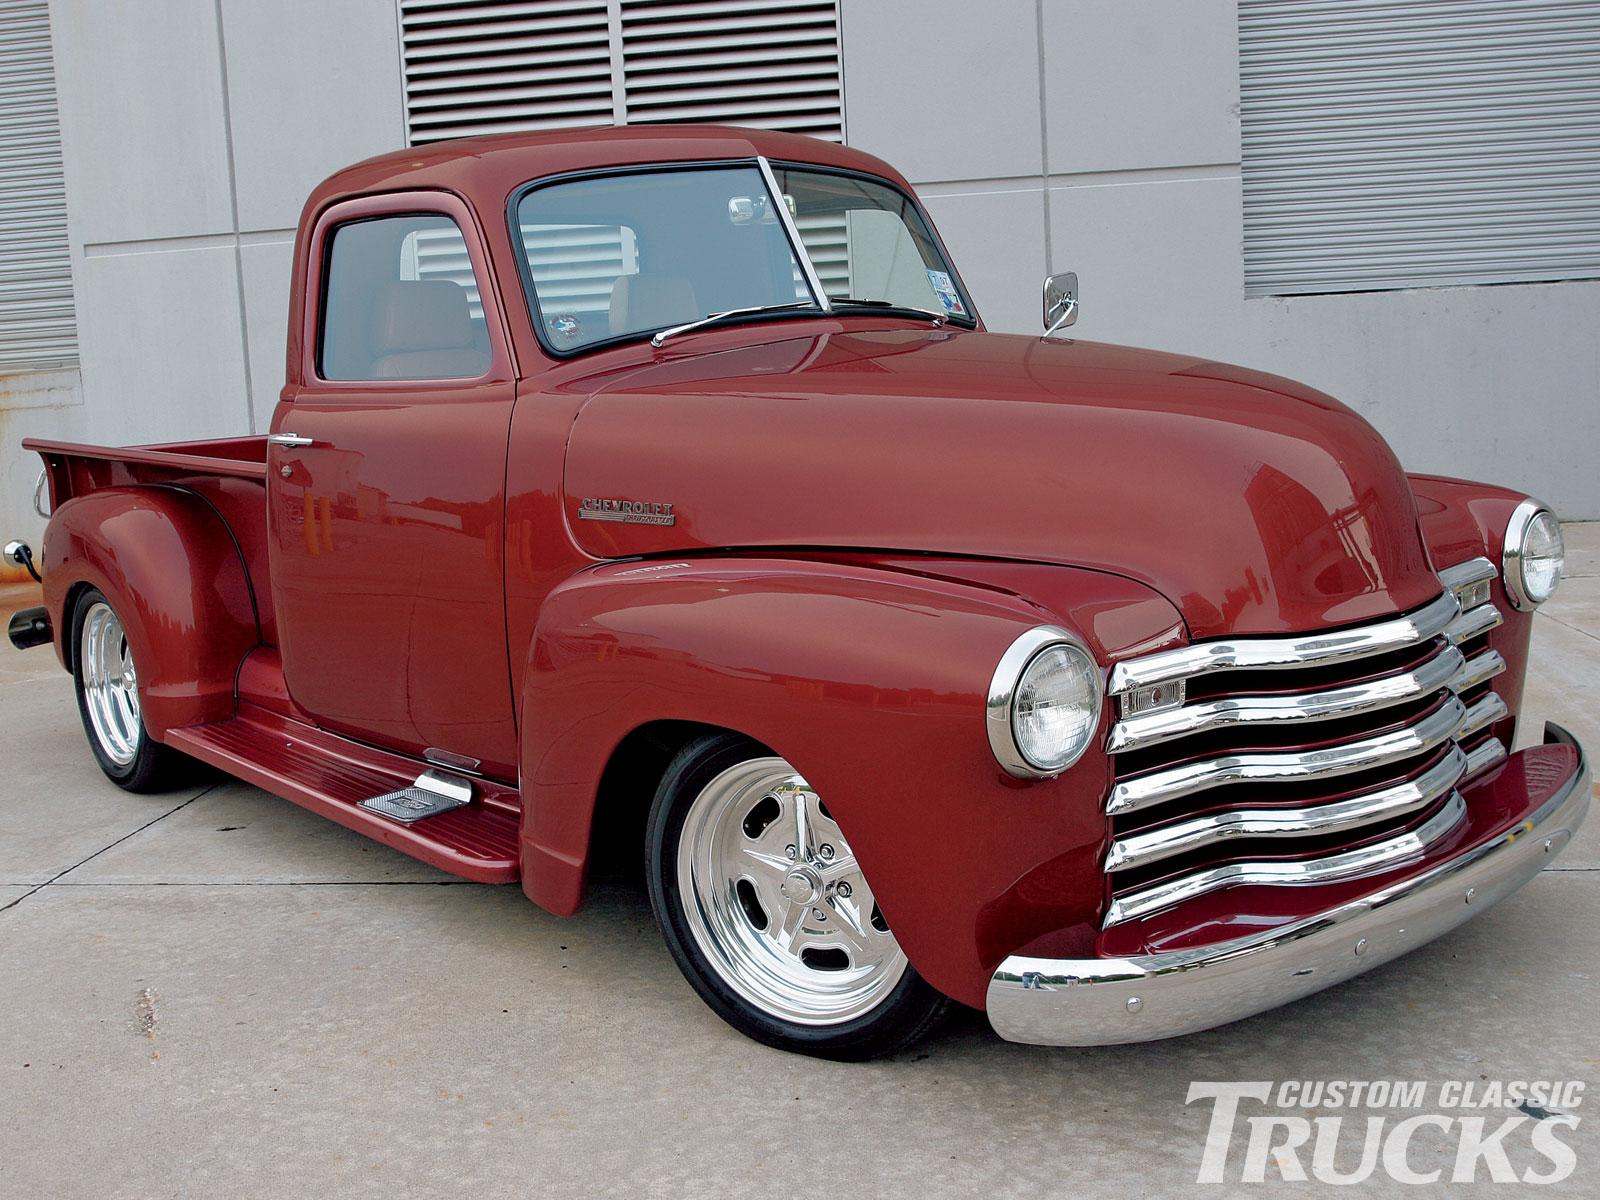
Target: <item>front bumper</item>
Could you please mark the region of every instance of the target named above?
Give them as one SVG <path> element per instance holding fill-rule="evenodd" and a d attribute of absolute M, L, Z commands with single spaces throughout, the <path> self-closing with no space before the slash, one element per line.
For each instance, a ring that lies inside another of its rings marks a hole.
<path fill-rule="evenodd" d="M 1566 730 L 1549 723 L 1544 741 L 1573 746 L 1578 769 L 1518 825 L 1424 871 L 1328 910 L 1258 934 L 1196 948 L 1139 957 L 1071 960 L 1011 956 L 995 971 L 987 991 L 986 1011 L 995 1030 L 1007 1040 L 1036 1044 L 1084 1046 L 1148 1041 L 1199 1031 L 1253 1015 L 1346 980 L 1444 934 L 1522 886 L 1567 844 L 1588 813 L 1591 773 L 1581 749 Z"/>

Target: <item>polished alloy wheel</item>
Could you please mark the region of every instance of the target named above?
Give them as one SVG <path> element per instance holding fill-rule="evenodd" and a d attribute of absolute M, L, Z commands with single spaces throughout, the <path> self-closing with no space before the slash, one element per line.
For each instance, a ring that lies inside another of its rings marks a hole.
<path fill-rule="evenodd" d="M 697 946 L 723 981 L 743 1000 L 778 1020 L 813 1026 L 840 1024 L 869 1013 L 892 993 L 908 968 L 907 959 L 886 925 L 846 839 L 817 795 L 782 757 L 747 758 L 715 776 L 697 793 L 683 820 L 677 858 L 677 882 L 688 925 Z"/>
<path fill-rule="evenodd" d="M 134 762 L 142 732 L 136 673 L 131 650 L 121 623 L 112 608 L 101 599 L 91 604 L 83 616 L 78 650 L 81 667 L 82 698 L 90 726 L 102 752 L 117 767 L 127 767 Z"/>

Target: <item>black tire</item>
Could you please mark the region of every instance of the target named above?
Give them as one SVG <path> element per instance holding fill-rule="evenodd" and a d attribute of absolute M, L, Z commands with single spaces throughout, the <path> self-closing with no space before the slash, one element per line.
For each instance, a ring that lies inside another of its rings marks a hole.
<path fill-rule="evenodd" d="M 136 682 L 138 674 L 118 616 L 103 593 L 91 586 L 78 596 L 70 618 L 70 629 L 74 684 L 81 721 L 96 761 L 107 778 L 128 792 L 149 793 L 169 791 L 193 781 L 199 774 L 200 763 L 151 738 L 142 720 Z M 133 681 L 113 675 L 107 679 L 106 665 L 113 657 L 133 666 Z"/>
<path fill-rule="evenodd" d="M 819 799 L 785 761 L 751 740 L 729 732 L 698 737 L 675 755 L 657 790 L 647 827 L 646 868 L 651 904 L 672 956 L 692 986 L 715 1012 L 740 1032 L 769 1046 L 826 1059 L 861 1061 L 894 1053 L 925 1037 L 942 1021 L 954 1003 L 927 984 L 906 960 L 881 918 L 842 835 Z M 791 836 L 794 805 L 807 814 L 808 847 L 785 865 L 791 846 L 776 847 Z M 743 874 L 743 854 L 757 861 L 755 874 Z M 789 867 L 781 886 L 773 882 Z M 718 905 L 717 894 L 734 898 Z"/>

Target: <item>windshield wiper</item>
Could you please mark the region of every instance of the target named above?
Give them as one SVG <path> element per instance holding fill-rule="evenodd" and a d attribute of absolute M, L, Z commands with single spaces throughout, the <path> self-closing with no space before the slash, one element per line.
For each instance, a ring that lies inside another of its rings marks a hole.
<path fill-rule="evenodd" d="M 953 319 L 953 315 L 913 306 L 904 305 L 884 300 L 873 300 L 830 295 L 829 300 L 834 306 L 862 307 L 880 311 L 887 315 L 902 316 L 927 319 L 936 325 L 942 325 Z M 958 321 L 966 318 L 954 317 Z"/>
<path fill-rule="evenodd" d="M 669 338 L 688 332 L 758 315 L 790 311 L 811 310 L 821 314 L 822 310 L 811 300 L 780 304 L 764 305 L 727 310 L 659 331 L 650 340 L 651 345 L 658 348 Z"/>

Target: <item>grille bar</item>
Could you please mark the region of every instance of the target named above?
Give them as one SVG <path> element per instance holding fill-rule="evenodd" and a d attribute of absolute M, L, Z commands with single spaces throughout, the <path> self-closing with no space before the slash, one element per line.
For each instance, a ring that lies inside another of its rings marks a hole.
<path fill-rule="evenodd" d="M 1458 645 L 1493 629 L 1503 624 L 1503 618 L 1497 609 L 1490 605 L 1483 605 L 1464 613 L 1450 624 L 1445 631 L 1447 638 L 1454 644 Z"/>
<path fill-rule="evenodd" d="M 1146 915 L 1225 886 L 1251 884 L 1302 886 L 1363 877 L 1385 871 L 1422 857 L 1428 846 L 1457 825 L 1467 814 L 1461 795 L 1453 793 L 1441 810 L 1421 826 L 1380 842 L 1311 861 L 1270 861 L 1231 863 L 1117 897 L 1111 904 L 1103 926 L 1108 927 Z"/>
<path fill-rule="evenodd" d="M 1362 684 L 1285 696 L 1257 696 L 1229 697 L 1175 709 L 1138 715 L 1118 722 L 1112 729 L 1109 748 L 1113 753 L 1152 745 L 1193 734 L 1232 725 L 1253 723 L 1276 724 L 1321 720 L 1355 715 L 1415 700 L 1447 686 L 1462 670 L 1466 662 L 1458 648 L 1448 646 L 1414 670 L 1387 676 Z"/>
<path fill-rule="evenodd" d="M 1410 862 L 1465 817 L 1460 782 L 1507 756 L 1506 746 L 1485 732 L 1510 712 L 1488 683 L 1508 668 L 1503 656 L 1486 644 L 1486 636 L 1504 622 L 1489 598 L 1497 567 L 1481 556 L 1443 570 L 1441 596 L 1405 616 L 1329 633 L 1201 644 L 1131 660 L 1112 668 L 1110 692 L 1124 692 L 1123 713 L 1109 734 L 1114 776 L 1104 811 L 1115 822 L 1105 864 L 1113 894 L 1104 925 L 1134 920 L 1216 890 L 1241 884 L 1300 885 L 1359 877 Z M 1152 698 L 1127 692 L 1180 679 L 1173 706 L 1135 712 Z M 1271 729 L 1304 726 L 1311 747 L 1294 747 L 1299 734 Z M 1211 676 L 1191 703 L 1193 675 Z M 1216 800 L 1193 803 L 1182 801 L 1215 790 Z"/>
<path fill-rule="evenodd" d="M 1230 755 L 1180 766 L 1116 783 L 1110 792 L 1105 811 L 1111 815 L 1130 812 L 1215 787 L 1237 782 L 1301 782 L 1323 779 L 1388 765 L 1433 749 L 1456 737 L 1470 710 L 1452 695 L 1442 707 L 1404 728 L 1374 737 L 1314 750 Z"/>
<path fill-rule="evenodd" d="M 1497 693 L 1489 692 L 1470 707 L 1456 735 L 1457 739 L 1465 739 L 1509 715 L 1509 711 L 1503 700 Z"/>
<path fill-rule="evenodd" d="M 1469 752 L 1467 756 L 1468 761 L 1466 774 L 1470 776 L 1507 757 L 1508 753 L 1505 746 L 1496 738 L 1490 738 Z"/>
<path fill-rule="evenodd" d="M 1209 642 L 1164 652 L 1117 664 L 1111 673 L 1107 692 L 1114 695 L 1156 683 L 1236 669 L 1298 669 L 1353 660 L 1414 646 L 1443 632 L 1459 614 L 1460 608 L 1454 590 L 1447 590 L 1432 602 L 1405 616 L 1362 627 L 1301 637 Z"/>
<path fill-rule="evenodd" d="M 1466 772 L 1467 757 L 1453 745 L 1444 758 L 1415 779 L 1345 800 L 1322 805 L 1282 809 L 1240 809 L 1209 814 L 1114 840 L 1107 856 L 1106 869 L 1112 871 L 1139 867 L 1234 837 L 1271 838 L 1315 836 L 1342 831 L 1420 811 L 1451 791 Z"/>
<path fill-rule="evenodd" d="M 1451 682 L 1450 686 L 1458 692 L 1463 691 L 1498 675 L 1505 671 L 1506 663 L 1498 651 L 1486 650 L 1467 661 L 1460 672 Z"/>

